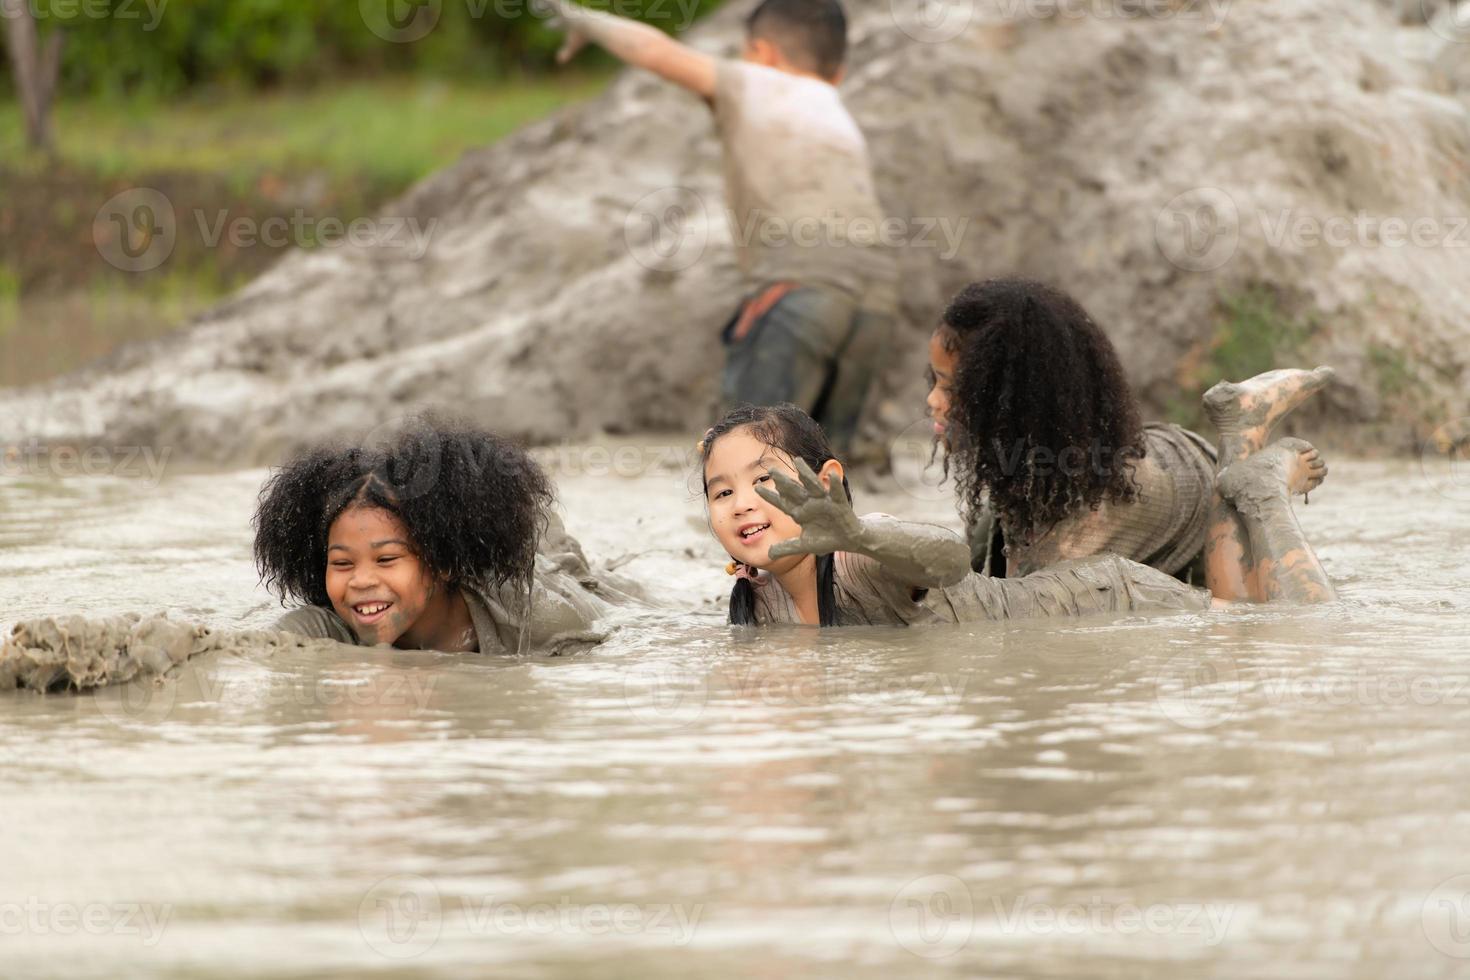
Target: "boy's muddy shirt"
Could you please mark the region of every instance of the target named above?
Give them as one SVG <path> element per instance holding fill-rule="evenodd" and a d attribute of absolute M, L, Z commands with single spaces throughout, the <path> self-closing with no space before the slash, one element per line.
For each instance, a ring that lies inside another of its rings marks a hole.
<path fill-rule="evenodd" d="M 1116 504 L 1105 500 L 1096 511 L 1085 507 L 1027 543 L 1006 528 L 1006 559 L 1010 575 L 1024 576 L 1062 562 L 1105 553 L 1113 553 L 1173 575 L 1184 571 L 1200 556 L 1204 547 L 1216 473 L 1215 450 L 1200 436 L 1175 425 L 1156 423 L 1145 426 L 1146 453 L 1133 472 L 1140 491 L 1134 500 Z"/>
<path fill-rule="evenodd" d="M 713 112 L 722 144 L 726 193 L 739 262 L 752 290 L 780 281 L 832 287 L 853 296 L 863 310 L 889 314 L 897 309 L 897 261 L 893 249 L 882 244 L 879 235 L 885 217 L 877 196 L 866 141 L 834 86 L 822 81 L 740 61 L 718 61 Z"/>
<path fill-rule="evenodd" d="M 930 590 L 916 601 L 907 585 L 898 582 L 873 558 L 841 552 L 835 555 L 834 590 L 838 626 L 896 626 L 1078 616 L 1101 613 L 1201 610 L 1209 608 L 1213 600 L 1207 591 L 1190 587 L 1155 569 L 1111 554 L 1063 563 L 1022 578 L 996 579 L 972 573 L 955 586 Z M 755 613 L 759 625 L 802 623 L 795 601 L 773 576 L 763 575 L 756 589 Z"/>

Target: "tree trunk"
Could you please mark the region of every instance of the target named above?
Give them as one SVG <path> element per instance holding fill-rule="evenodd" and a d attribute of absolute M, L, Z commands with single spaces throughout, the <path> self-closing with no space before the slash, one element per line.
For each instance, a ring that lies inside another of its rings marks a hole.
<path fill-rule="evenodd" d="M 42 47 L 33 14 L 26 0 L 0 0 L 0 15 L 4 18 L 7 46 L 17 91 L 25 116 L 28 139 L 32 146 L 49 152 L 52 148 L 50 113 L 58 81 L 62 48 L 64 39 L 59 30 L 53 30 Z"/>

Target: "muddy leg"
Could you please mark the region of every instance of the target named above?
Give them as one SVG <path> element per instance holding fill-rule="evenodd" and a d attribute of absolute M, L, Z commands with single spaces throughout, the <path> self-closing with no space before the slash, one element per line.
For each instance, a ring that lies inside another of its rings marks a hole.
<path fill-rule="evenodd" d="M 1334 373 L 1330 367 L 1320 367 L 1311 371 L 1291 369 L 1268 372 L 1241 383 L 1220 382 L 1204 395 L 1204 409 L 1220 433 L 1218 473 L 1265 447 L 1275 426 L 1295 408 L 1330 381 Z M 1257 566 L 1251 551 L 1250 535 L 1236 510 L 1217 493 L 1213 502 L 1206 542 L 1206 583 L 1217 598 L 1233 601 L 1265 600 L 1265 592 L 1252 575 Z"/>
<path fill-rule="evenodd" d="M 1218 492 L 1233 506 L 1248 530 L 1250 551 L 1254 561 L 1253 574 L 1263 601 L 1323 602 L 1335 600 L 1336 592 L 1297 522 L 1290 501 L 1291 495 L 1310 492 L 1324 480 L 1328 469 L 1315 448 L 1303 440 L 1287 438 L 1225 468 L 1217 479 Z"/>

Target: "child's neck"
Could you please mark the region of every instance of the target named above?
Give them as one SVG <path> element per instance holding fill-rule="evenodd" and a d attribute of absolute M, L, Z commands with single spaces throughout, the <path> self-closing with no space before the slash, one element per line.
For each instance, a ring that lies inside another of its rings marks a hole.
<path fill-rule="evenodd" d="M 816 561 L 815 556 L 807 555 L 797 564 L 783 572 L 775 573 L 775 578 L 791 598 L 803 623 L 807 625 L 820 625 L 820 618 Z"/>
<path fill-rule="evenodd" d="M 478 639 L 467 603 L 460 589 L 446 587 L 439 590 L 410 629 L 405 632 L 394 645 L 402 649 L 434 650 L 445 652 L 478 652 Z"/>

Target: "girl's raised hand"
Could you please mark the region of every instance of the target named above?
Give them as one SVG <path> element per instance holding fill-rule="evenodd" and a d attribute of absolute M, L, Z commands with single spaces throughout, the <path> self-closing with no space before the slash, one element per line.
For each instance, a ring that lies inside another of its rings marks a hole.
<path fill-rule="evenodd" d="M 857 550 L 859 540 L 864 530 L 840 481 L 834 481 L 830 487 L 824 485 L 809 465 L 799 458 L 794 461 L 800 483 L 775 470 L 769 472 L 777 491 L 756 486 L 756 491 L 761 497 L 787 514 L 802 528 L 801 537 L 773 544 L 769 553 L 772 558 L 806 554 L 823 555 L 846 550 Z"/>

